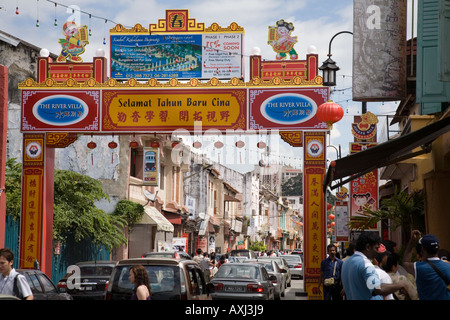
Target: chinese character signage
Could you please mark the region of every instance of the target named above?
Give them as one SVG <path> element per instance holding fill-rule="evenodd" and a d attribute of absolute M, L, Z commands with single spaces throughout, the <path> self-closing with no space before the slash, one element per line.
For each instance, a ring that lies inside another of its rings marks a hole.
<path fill-rule="evenodd" d="M 317 110 L 319 105 L 327 101 L 328 93 L 328 88 L 319 87 L 321 88 L 279 88 L 275 89 L 271 88 L 249 89 L 249 106 L 250 118 L 249 129 L 256 129 L 317 130 L 326 130 L 326 124 L 316 117 Z"/>
<path fill-rule="evenodd" d="M 44 169 L 44 134 L 24 134 L 23 145 L 24 152 L 23 155 L 22 196 L 22 205 L 20 235 L 20 255 L 19 268 L 30 269 L 34 267 L 35 260 L 42 262 L 42 244 L 43 212 Z"/>
<path fill-rule="evenodd" d="M 305 245 L 304 250 L 304 272 L 305 290 L 308 294 L 308 299 L 315 300 L 323 299 L 318 290 L 318 284 L 320 273 L 320 263 L 326 256 L 326 214 L 325 195 L 322 190 L 322 182 L 325 176 L 326 154 L 326 132 L 304 132 L 304 198 L 304 241 Z"/>
<path fill-rule="evenodd" d="M 100 90 L 94 90 L 22 90 L 22 131 L 42 131 L 47 132 L 51 131 L 64 132 L 98 131 L 100 118 Z"/>
<path fill-rule="evenodd" d="M 178 129 L 194 130 L 194 124 L 200 121 L 204 130 L 210 128 L 219 129 L 245 129 L 246 95 L 246 89 L 196 89 L 184 90 L 174 90 L 123 91 L 103 90 L 103 118 L 102 131 L 172 131 Z"/>

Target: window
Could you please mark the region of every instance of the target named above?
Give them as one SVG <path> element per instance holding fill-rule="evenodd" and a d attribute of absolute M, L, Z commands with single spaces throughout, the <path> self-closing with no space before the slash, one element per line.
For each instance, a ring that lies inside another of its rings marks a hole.
<path fill-rule="evenodd" d="M 44 289 L 44 292 L 47 293 L 56 293 L 56 289 L 54 285 L 51 282 L 46 276 L 42 274 L 39 274 L 37 275 Z"/>
<path fill-rule="evenodd" d="M 27 279 L 30 286 L 33 291 L 34 292 L 39 293 L 43 293 L 43 291 L 39 281 L 36 275 L 34 274 L 28 274 L 27 272 L 26 276 L 29 278 Z"/>

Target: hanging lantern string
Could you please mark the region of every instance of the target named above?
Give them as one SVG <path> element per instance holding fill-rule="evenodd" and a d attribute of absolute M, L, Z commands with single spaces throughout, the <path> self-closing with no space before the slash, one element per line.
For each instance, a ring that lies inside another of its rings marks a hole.
<path fill-rule="evenodd" d="M 118 23 L 110 19 L 95 15 L 86 11 L 78 9 L 74 7 L 63 4 L 56 1 L 50 0 L 46 0 L 46 1 L 55 5 L 56 6 L 54 7 L 59 6 L 66 8 L 69 8 L 77 11 L 88 16 L 90 17 L 88 18 L 95 18 L 101 20 L 110 22 L 116 25 L 118 24 Z M 126 27 L 129 28 L 131 27 Z"/>

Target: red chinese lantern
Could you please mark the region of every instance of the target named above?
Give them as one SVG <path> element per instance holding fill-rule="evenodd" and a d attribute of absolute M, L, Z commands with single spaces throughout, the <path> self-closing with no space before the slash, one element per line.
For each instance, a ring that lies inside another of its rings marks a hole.
<path fill-rule="evenodd" d="M 245 146 L 245 142 L 244 142 L 240 140 L 235 143 L 236 147 L 241 148 Z"/>
<path fill-rule="evenodd" d="M 333 227 L 335 226 L 335 222 L 333 220 L 331 223 L 332 228 Z"/>
<path fill-rule="evenodd" d="M 90 141 L 87 145 L 88 148 L 91 149 L 91 150 L 96 148 L 96 143 L 92 141 Z"/>
<path fill-rule="evenodd" d="M 136 148 L 140 147 L 139 146 L 139 143 L 138 142 L 133 140 L 133 142 L 132 140 L 129 144 L 129 147 L 133 149 Z"/>
<path fill-rule="evenodd" d="M 92 141 L 90 141 L 87 145 L 87 147 L 91 150 L 95 149 L 96 147 L 96 143 Z M 91 163 L 93 166 L 93 153 L 91 153 Z"/>
<path fill-rule="evenodd" d="M 319 106 L 316 114 L 318 119 L 326 123 L 329 131 L 331 129 L 333 124 L 341 120 L 344 114 L 344 111 L 342 107 L 338 104 L 330 100 L 325 103 L 324 103 Z"/>
<path fill-rule="evenodd" d="M 159 148 L 160 146 L 160 144 L 156 141 L 154 141 L 151 143 L 151 147 L 154 148 Z"/>
<path fill-rule="evenodd" d="M 331 220 L 334 220 L 335 216 L 334 214 L 331 214 L 327 217 Z"/>
<path fill-rule="evenodd" d="M 265 142 L 261 141 L 257 143 L 257 147 L 261 149 L 263 149 L 267 146 Z"/>
<path fill-rule="evenodd" d="M 193 143 L 193 147 L 198 149 L 199 148 L 203 145 L 202 144 L 200 141 L 197 141 Z"/>
<path fill-rule="evenodd" d="M 219 149 L 223 147 L 225 145 L 220 141 L 218 141 L 214 143 L 214 147 Z"/>
<path fill-rule="evenodd" d="M 111 149 L 115 149 L 118 145 L 115 141 L 112 141 L 108 143 L 108 147 Z"/>

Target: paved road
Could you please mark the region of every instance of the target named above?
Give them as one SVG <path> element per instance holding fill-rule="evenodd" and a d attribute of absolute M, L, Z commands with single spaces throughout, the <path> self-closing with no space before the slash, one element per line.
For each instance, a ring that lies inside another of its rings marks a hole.
<path fill-rule="evenodd" d="M 307 300 L 307 297 L 305 293 L 304 295 L 303 280 L 297 279 L 292 279 L 291 282 L 291 287 L 287 287 L 286 290 L 285 297 L 282 297 L 282 300 Z"/>

